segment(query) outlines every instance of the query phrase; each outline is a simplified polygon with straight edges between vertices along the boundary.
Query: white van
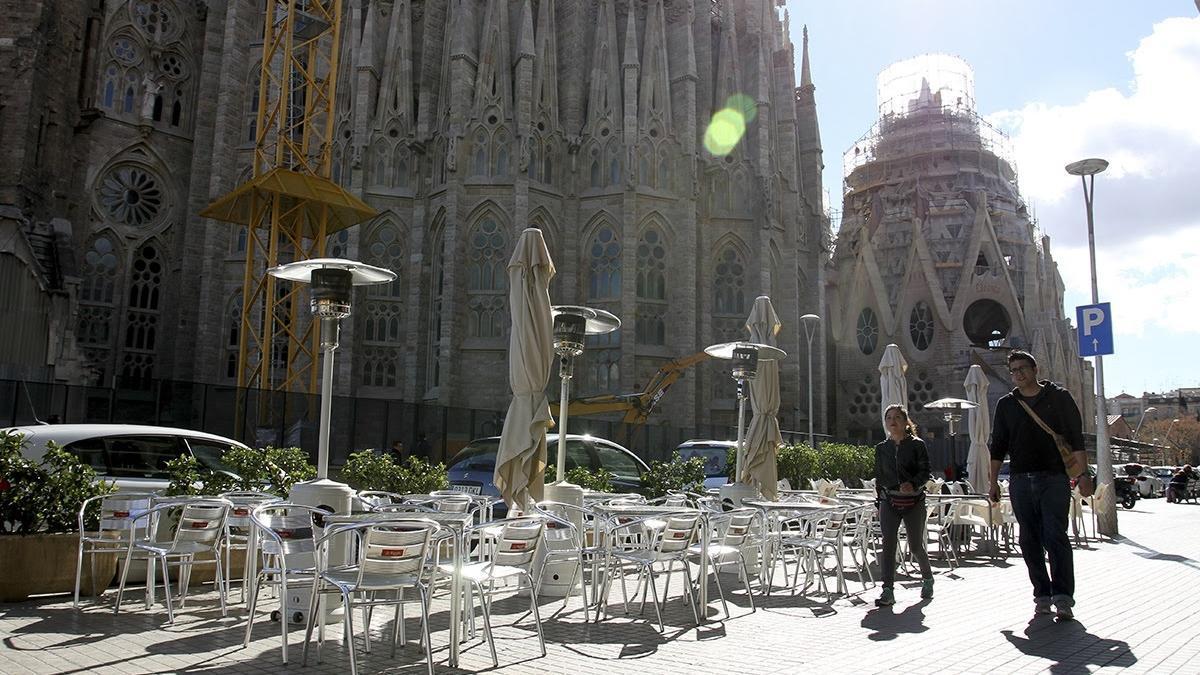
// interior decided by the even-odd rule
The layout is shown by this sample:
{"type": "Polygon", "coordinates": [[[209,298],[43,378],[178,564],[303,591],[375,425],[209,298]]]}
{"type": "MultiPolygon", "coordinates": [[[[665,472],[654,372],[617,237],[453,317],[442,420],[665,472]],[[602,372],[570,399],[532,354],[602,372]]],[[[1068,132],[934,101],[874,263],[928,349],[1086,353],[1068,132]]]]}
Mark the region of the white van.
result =
{"type": "Polygon", "coordinates": [[[122,492],[164,491],[170,485],[166,462],[190,453],[206,468],[219,471],[230,471],[221,461],[223,453],[233,447],[247,449],[245,445],[235,440],[208,433],[177,428],[118,424],[56,424],[7,428],[6,432],[23,434],[26,442],[21,453],[28,459],[40,462],[50,441],[77,456],[92,467],[100,479],[114,482],[122,492]]]}

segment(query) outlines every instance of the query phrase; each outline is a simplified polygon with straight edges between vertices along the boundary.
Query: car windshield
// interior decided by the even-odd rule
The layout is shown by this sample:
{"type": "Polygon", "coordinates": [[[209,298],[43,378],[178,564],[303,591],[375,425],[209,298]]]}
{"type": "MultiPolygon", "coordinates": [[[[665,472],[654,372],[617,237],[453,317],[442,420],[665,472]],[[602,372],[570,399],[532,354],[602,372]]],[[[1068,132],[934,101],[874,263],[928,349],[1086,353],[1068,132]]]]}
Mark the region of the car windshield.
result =
{"type": "Polygon", "coordinates": [[[223,460],[223,454],[233,446],[213,441],[189,438],[188,442],[193,454],[201,465],[210,470],[236,473],[223,460]]]}
{"type": "Polygon", "coordinates": [[[500,439],[487,439],[473,442],[461,450],[453,459],[450,467],[451,471],[479,471],[483,470],[494,471],[496,458],[500,439]]]}
{"type": "Polygon", "coordinates": [[[690,446],[679,449],[679,453],[682,459],[687,460],[694,458],[701,458],[705,464],[705,477],[719,477],[727,475],[727,459],[728,447],[713,445],[706,445],[704,446],[690,446]]]}

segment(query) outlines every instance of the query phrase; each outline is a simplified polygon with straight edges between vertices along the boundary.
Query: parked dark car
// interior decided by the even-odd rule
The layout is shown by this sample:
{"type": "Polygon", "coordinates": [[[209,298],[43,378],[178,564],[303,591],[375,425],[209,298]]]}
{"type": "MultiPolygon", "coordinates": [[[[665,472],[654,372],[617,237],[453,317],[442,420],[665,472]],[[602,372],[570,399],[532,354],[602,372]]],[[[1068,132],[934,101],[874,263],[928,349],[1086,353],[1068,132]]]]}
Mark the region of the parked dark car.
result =
{"type": "MultiPolygon", "coordinates": [[[[613,487],[616,492],[640,492],[642,488],[642,476],[648,469],[647,465],[629,450],[608,440],[591,436],[569,434],[567,438],[566,457],[566,467],[568,471],[577,467],[585,467],[592,471],[602,468],[614,474],[613,487]]],[[[476,439],[462,449],[450,462],[448,473],[450,489],[470,494],[479,494],[496,497],[500,496],[493,481],[500,436],[476,439]]],[[[547,434],[549,464],[554,464],[557,452],[558,434],[547,434]]],[[[508,507],[497,503],[496,514],[503,514],[508,507]]]]}

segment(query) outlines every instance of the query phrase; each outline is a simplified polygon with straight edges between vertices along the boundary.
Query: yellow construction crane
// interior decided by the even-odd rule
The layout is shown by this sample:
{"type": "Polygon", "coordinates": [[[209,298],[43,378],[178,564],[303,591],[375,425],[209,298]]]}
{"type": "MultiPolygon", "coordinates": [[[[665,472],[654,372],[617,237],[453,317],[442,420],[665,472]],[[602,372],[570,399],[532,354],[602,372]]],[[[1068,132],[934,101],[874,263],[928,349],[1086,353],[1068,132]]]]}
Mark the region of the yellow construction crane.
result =
{"type": "Polygon", "coordinates": [[[300,284],[280,284],[265,271],[282,263],[324,257],[327,236],[375,216],[377,211],[330,180],[333,133],[343,0],[266,0],[252,178],[201,211],[200,215],[248,227],[239,338],[237,387],[317,393],[319,335],[303,306],[300,284]]]}
{"type": "MultiPolygon", "coordinates": [[[[625,412],[622,422],[628,425],[637,426],[645,424],[653,410],[672,384],[679,379],[686,369],[712,357],[704,351],[672,360],[660,367],[642,392],[630,394],[608,394],[579,398],[574,398],[569,401],[568,414],[569,418],[615,412],[625,412]]],[[[552,415],[557,419],[559,415],[559,403],[551,403],[552,415]]]]}

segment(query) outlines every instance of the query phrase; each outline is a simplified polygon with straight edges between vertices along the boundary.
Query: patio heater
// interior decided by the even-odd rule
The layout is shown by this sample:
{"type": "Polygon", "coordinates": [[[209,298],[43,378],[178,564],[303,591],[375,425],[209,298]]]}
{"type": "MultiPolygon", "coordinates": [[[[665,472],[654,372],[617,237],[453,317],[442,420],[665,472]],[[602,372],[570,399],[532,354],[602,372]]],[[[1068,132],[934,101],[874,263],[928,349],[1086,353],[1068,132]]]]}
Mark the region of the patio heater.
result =
{"type": "MultiPolygon", "coordinates": [[[[289,500],[299,504],[324,507],[336,513],[350,513],[354,492],[349,486],[328,479],[329,450],[334,354],[339,345],[340,320],[349,317],[351,313],[353,287],[389,283],[397,278],[394,272],[355,261],[333,258],[319,258],[285,264],[269,269],[268,274],[281,279],[311,284],[311,313],[320,323],[320,348],[323,353],[317,473],[317,479],[295,484],[289,492],[289,500]]],[[[289,592],[285,616],[292,617],[296,612],[307,613],[309,605],[307,592],[289,592]]],[[[345,562],[349,553],[339,546],[330,549],[331,562],[345,562]]],[[[325,621],[332,621],[334,611],[340,603],[328,602],[325,621]]]]}
{"type": "Polygon", "coordinates": [[[942,418],[948,425],[948,431],[951,441],[951,460],[957,467],[956,444],[956,431],[955,426],[962,418],[963,411],[979,407],[976,403],[963,399],[948,397],[929,402],[922,407],[927,409],[938,410],[942,411],[942,418]]]}
{"type": "MultiPolygon", "coordinates": [[[[554,348],[559,357],[560,388],[557,455],[555,461],[556,481],[544,488],[545,499],[579,506],[583,506],[583,488],[565,481],[567,430],[571,380],[573,376],[574,359],[584,353],[586,336],[607,334],[619,328],[622,323],[616,316],[606,311],[580,306],[560,305],[552,307],[554,348]]],[[[548,563],[543,573],[540,594],[559,598],[570,594],[574,588],[574,563],[548,563]]],[[[581,516],[572,515],[575,527],[583,527],[581,516]]]]}
{"type": "Polygon", "coordinates": [[[748,398],[747,384],[757,377],[758,361],[777,361],[786,357],[786,352],[770,345],[739,341],[711,345],[705,348],[705,352],[715,358],[732,361],[732,376],[737,384],[738,416],[738,428],[735,482],[721,488],[721,501],[729,501],[739,507],[742,499],[751,498],[757,495],[758,491],[738,478],[743,472],[746,451],[745,446],[745,403],[748,398]]]}

